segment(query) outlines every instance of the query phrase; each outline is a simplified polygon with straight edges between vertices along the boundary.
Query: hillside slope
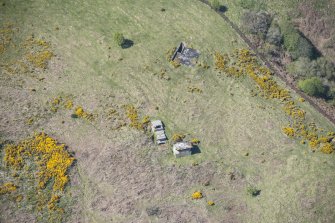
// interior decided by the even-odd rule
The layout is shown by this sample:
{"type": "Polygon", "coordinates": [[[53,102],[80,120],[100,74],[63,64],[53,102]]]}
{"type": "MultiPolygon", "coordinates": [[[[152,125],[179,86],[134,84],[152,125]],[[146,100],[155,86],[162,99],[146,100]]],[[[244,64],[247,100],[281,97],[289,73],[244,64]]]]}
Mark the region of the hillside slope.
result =
{"type": "MultiPolygon", "coordinates": [[[[247,48],[235,32],[213,11],[199,2],[193,0],[177,1],[131,0],[117,1],[49,1],[41,0],[19,1],[1,1],[0,7],[0,27],[12,30],[5,49],[0,58],[1,70],[0,83],[1,151],[4,156],[3,145],[8,142],[16,143],[38,132],[44,132],[66,145],[77,161],[69,173],[70,181],[58,205],[65,208],[64,222],[277,222],[334,222],[334,154],[324,154],[319,151],[314,152],[299,140],[288,138],[281,130],[289,121],[279,101],[269,100],[253,94],[258,89],[248,77],[232,78],[214,69],[214,52],[231,53],[236,49],[247,48]],[[174,159],[170,146],[158,146],[153,143],[149,134],[129,126],[127,105],[134,105],[140,119],[146,115],[164,120],[169,138],[175,133],[181,133],[200,140],[200,153],[180,159],[174,159]],[[198,64],[193,68],[182,66],[175,68],[166,60],[167,52],[182,41],[201,52],[198,64]],[[33,34],[33,39],[46,41],[53,56],[46,61],[47,67],[39,67],[27,55],[39,55],[35,45],[27,45],[33,34]],[[130,48],[122,49],[113,42],[113,34],[119,32],[134,43],[130,48]],[[192,193],[199,190],[203,193],[204,198],[197,200],[191,199],[192,193]],[[250,196],[247,191],[250,187],[261,190],[258,196],[250,196]],[[70,99],[74,106],[62,106],[70,99]],[[209,206],[206,201],[215,201],[215,206],[209,206]],[[87,114],[80,112],[79,105],[87,114]]],[[[23,194],[24,206],[15,199],[0,195],[0,222],[48,222],[48,216],[32,208],[36,203],[25,194],[25,188],[21,186],[17,190],[23,194]]],[[[315,123],[326,132],[334,131],[335,127],[306,103],[300,102],[293,92],[292,96],[306,113],[306,121],[315,123]]],[[[1,158],[0,185],[7,180],[20,181],[7,173],[1,158]]],[[[275,79],[281,86],[285,87],[280,81],[275,79]]]]}

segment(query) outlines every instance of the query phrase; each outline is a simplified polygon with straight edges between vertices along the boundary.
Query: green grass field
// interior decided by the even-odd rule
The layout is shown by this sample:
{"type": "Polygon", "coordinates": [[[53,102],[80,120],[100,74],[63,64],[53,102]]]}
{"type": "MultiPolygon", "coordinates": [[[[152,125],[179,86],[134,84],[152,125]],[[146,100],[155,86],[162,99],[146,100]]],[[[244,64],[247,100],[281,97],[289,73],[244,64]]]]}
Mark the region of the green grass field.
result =
{"type": "MultiPolygon", "coordinates": [[[[280,129],[289,122],[279,103],[259,97],[252,97],[250,91],[257,89],[249,78],[234,79],[218,73],[214,69],[213,53],[217,51],[228,53],[246,46],[234,31],[210,8],[195,0],[176,1],[131,0],[117,1],[68,1],[54,0],[6,1],[0,0],[6,6],[0,6],[0,27],[9,22],[19,29],[14,32],[12,42],[17,47],[10,47],[0,58],[0,63],[4,65],[23,56],[22,42],[32,35],[49,42],[54,55],[47,69],[8,74],[2,66],[0,88],[2,106],[0,114],[5,124],[0,126],[1,139],[16,142],[38,131],[44,131],[68,146],[70,151],[75,151],[76,165],[70,172],[71,180],[66,193],[73,193],[73,199],[67,197],[61,202],[70,204],[65,222],[262,222],[266,223],[285,222],[334,222],[335,216],[333,210],[335,205],[334,156],[311,151],[307,146],[285,136],[280,129]],[[180,159],[175,159],[169,146],[158,147],[152,143],[147,135],[128,127],[112,130],[112,123],[104,117],[108,109],[130,103],[135,104],[141,114],[162,119],[166,125],[169,136],[176,132],[188,134],[199,139],[201,153],[180,159]],[[210,65],[209,70],[198,66],[173,68],[166,58],[166,52],[182,41],[201,52],[199,61],[210,65]],[[55,113],[46,112],[49,108],[46,102],[60,95],[70,96],[76,104],[99,116],[93,122],[71,118],[72,111],[61,109],[55,113]],[[131,48],[121,49],[113,41],[113,34],[119,31],[135,43],[131,48]],[[254,197],[247,194],[247,189],[251,185],[261,190],[260,196],[254,197]],[[196,190],[201,190],[206,197],[196,201],[191,199],[191,194],[196,190]],[[157,206],[161,212],[155,215],[148,215],[146,209],[157,206]],[[189,93],[188,87],[200,88],[204,93],[189,93]],[[27,125],[26,120],[33,116],[35,121],[32,125],[27,125]],[[215,206],[206,205],[207,200],[214,200],[215,206]],[[204,181],[210,181],[210,186],[204,186],[204,181]],[[160,76],[165,75],[170,81],[160,76]]],[[[29,212],[29,208],[12,205],[0,197],[0,221],[11,222],[22,220],[24,215],[34,219],[39,214],[29,212]]],[[[329,131],[334,131],[334,126],[306,103],[299,103],[306,112],[308,120],[329,131]]],[[[238,18],[237,9],[233,4],[228,7],[227,15],[233,19],[238,18]]],[[[41,218],[40,222],[47,222],[46,218],[41,218]]]]}

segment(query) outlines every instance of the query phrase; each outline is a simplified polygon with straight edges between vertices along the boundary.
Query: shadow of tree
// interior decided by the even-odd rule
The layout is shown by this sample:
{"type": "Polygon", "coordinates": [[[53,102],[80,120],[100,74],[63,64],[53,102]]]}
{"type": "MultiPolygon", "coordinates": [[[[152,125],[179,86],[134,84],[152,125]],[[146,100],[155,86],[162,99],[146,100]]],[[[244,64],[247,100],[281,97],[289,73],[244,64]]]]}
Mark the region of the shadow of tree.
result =
{"type": "Polygon", "coordinates": [[[133,41],[129,39],[125,39],[125,40],[121,47],[124,49],[126,49],[131,47],[135,44],[134,43],[133,41]]]}
{"type": "Polygon", "coordinates": [[[229,9],[225,6],[221,5],[217,10],[219,12],[224,13],[229,9]]]}

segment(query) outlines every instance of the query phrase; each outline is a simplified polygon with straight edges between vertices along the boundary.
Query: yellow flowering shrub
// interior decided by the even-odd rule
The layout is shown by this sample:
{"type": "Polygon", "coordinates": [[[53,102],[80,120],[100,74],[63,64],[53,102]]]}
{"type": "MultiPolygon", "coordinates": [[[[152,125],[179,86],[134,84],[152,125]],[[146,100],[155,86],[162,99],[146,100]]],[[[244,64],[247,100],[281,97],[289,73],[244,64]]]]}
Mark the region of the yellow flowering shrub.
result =
{"type": "Polygon", "coordinates": [[[207,201],[208,206],[214,206],[216,204],[212,201],[207,201]]]}
{"type": "Polygon", "coordinates": [[[9,183],[5,183],[2,185],[0,185],[0,195],[1,195],[13,192],[14,190],[15,192],[17,188],[13,183],[7,182],[9,183]]]}
{"type": "Polygon", "coordinates": [[[181,66],[181,64],[179,60],[177,59],[173,60],[174,61],[170,60],[170,64],[175,68],[177,68],[181,66]]]}
{"type": "MultiPolygon", "coordinates": [[[[33,137],[20,142],[16,145],[5,145],[5,151],[4,162],[8,168],[12,168],[18,170],[23,169],[26,160],[33,159],[37,167],[37,190],[43,190],[46,186],[47,183],[52,182],[53,186],[51,197],[48,202],[48,207],[54,208],[56,202],[60,199],[59,192],[63,191],[68,181],[67,172],[74,160],[66,150],[64,144],[60,144],[54,139],[44,133],[39,133],[33,137]]],[[[15,186],[11,185],[11,189],[15,186]]]]}
{"type": "Polygon", "coordinates": [[[40,39],[35,39],[34,37],[30,37],[32,38],[27,39],[24,45],[29,52],[27,53],[25,57],[28,62],[35,68],[46,69],[49,61],[50,61],[53,56],[54,58],[54,54],[50,49],[50,45],[49,43],[45,41],[40,39]]]}
{"type": "Polygon", "coordinates": [[[17,203],[21,202],[23,199],[23,195],[18,195],[15,200],[17,203]]]}
{"type": "MultiPolygon", "coordinates": [[[[319,129],[316,127],[315,123],[308,123],[305,121],[306,113],[303,109],[299,107],[291,96],[289,91],[281,87],[272,76],[272,72],[266,67],[260,65],[250,51],[246,49],[238,49],[229,55],[216,52],[214,55],[216,69],[224,73],[229,76],[238,77],[242,75],[249,76],[257,86],[260,93],[256,94],[252,91],[252,96],[260,95],[268,99],[278,99],[283,106],[282,108],[292,123],[289,127],[285,127],[281,130],[288,136],[298,138],[305,143],[307,143],[314,150],[319,149],[320,144],[330,142],[335,136],[335,134],[325,136],[321,134],[319,129]]],[[[335,149],[334,143],[328,143],[326,147],[322,147],[324,151],[331,151],[331,149],[335,149]]],[[[303,102],[306,100],[300,97],[297,101],[303,102]]]]}
{"type": "Polygon", "coordinates": [[[187,136],[184,134],[178,133],[174,133],[171,138],[172,141],[174,142],[178,142],[183,141],[183,139],[187,136]]]}
{"type": "Polygon", "coordinates": [[[89,121],[93,121],[94,119],[94,115],[91,113],[84,111],[83,107],[82,106],[78,106],[77,108],[76,106],[74,113],[77,117],[85,119],[89,121]]]}
{"type": "Polygon", "coordinates": [[[319,145],[319,141],[317,140],[310,140],[309,143],[309,147],[310,145],[311,149],[314,149],[312,150],[317,149],[315,148],[319,145]]]}
{"type": "Polygon", "coordinates": [[[193,193],[191,197],[193,198],[191,199],[201,199],[203,196],[201,192],[199,191],[197,191],[193,193]]]}
{"type": "Polygon", "coordinates": [[[71,100],[67,100],[64,105],[65,108],[68,109],[72,109],[73,107],[73,101],[71,100]]]}
{"type": "Polygon", "coordinates": [[[47,102],[50,107],[50,109],[52,112],[56,112],[60,109],[64,108],[69,110],[73,108],[74,104],[70,96],[58,96],[56,97],[51,99],[47,102]]]}
{"type": "Polygon", "coordinates": [[[21,169],[23,165],[23,158],[22,156],[25,148],[21,145],[16,146],[11,144],[9,144],[5,146],[5,154],[4,159],[7,165],[8,165],[16,169],[21,169]]]}
{"type": "Polygon", "coordinates": [[[15,58],[9,60],[8,57],[4,57],[5,59],[0,61],[1,66],[6,73],[11,75],[20,74],[28,74],[35,71],[37,69],[46,69],[48,65],[50,60],[55,56],[51,48],[50,43],[40,39],[34,37],[33,35],[24,41],[20,40],[20,38],[15,38],[14,33],[16,36],[20,36],[20,29],[13,26],[13,24],[5,24],[2,26],[0,26],[0,55],[6,53],[10,54],[15,50],[15,58]],[[20,42],[13,42],[13,38],[14,39],[20,42]]]}
{"type": "Polygon", "coordinates": [[[34,67],[38,68],[45,69],[47,65],[47,63],[54,55],[51,51],[47,50],[43,50],[43,51],[35,53],[30,53],[26,55],[27,58],[29,62],[31,62],[34,66],[34,67]]]}
{"type": "Polygon", "coordinates": [[[74,113],[79,117],[83,117],[84,115],[84,109],[80,106],[76,108],[74,113]]]}
{"type": "Polygon", "coordinates": [[[305,103],[305,99],[303,98],[299,98],[298,100],[303,103],[304,101],[305,103]]]}
{"type": "Polygon", "coordinates": [[[150,118],[147,114],[146,116],[144,116],[141,122],[144,126],[145,125],[149,124],[150,120],[150,118]]]}
{"type": "Polygon", "coordinates": [[[334,150],[334,146],[331,145],[333,144],[328,143],[324,144],[321,148],[321,152],[325,153],[326,154],[331,154],[334,150]]]}
{"type": "Polygon", "coordinates": [[[216,70],[217,69],[221,71],[225,71],[226,69],[226,65],[227,65],[229,61],[227,60],[229,59],[227,54],[223,55],[222,55],[218,52],[217,51],[214,55],[215,63],[216,70]]]}
{"type": "Polygon", "coordinates": [[[192,144],[199,144],[200,142],[200,140],[196,138],[192,138],[191,141],[192,144]]]}
{"type": "Polygon", "coordinates": [[[48,203],[48,209],[52,210],[56,208],[56,205],[54,205],[58,202],[59,202],[60,197],[57,195],[52,195],[52,196],[49,202],[48,203]]]}
{"type": "Polygon", "coordinates": [[[284,134],[285,134],[290,137],[293,137],[295,134],[295,132],[293,128],[289,127],[284,127],[282,130],[284,134]]]}
{"type": "Polygon", "coordinates": [[[135,107],[134,105],[129,104],[124,106],[126,113],[126,115],[130,122],[130,126],[139,130],[146,130],[148,125],[150,121],[149,116],[144,116],[141,122],[139,119],[139,116],[138,111],[135,107]]]}

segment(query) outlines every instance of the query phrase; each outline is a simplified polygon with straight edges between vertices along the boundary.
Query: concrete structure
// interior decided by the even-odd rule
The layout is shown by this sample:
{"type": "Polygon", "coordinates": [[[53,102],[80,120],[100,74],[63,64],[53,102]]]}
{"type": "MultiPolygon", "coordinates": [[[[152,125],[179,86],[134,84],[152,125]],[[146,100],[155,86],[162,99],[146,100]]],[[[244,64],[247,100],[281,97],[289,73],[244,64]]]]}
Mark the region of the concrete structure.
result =
{"type": "Polygon", "coordinates": [[[151,121],[151,129],[154,134],[156,143],[160,145],[161,144],[165,144],[167,141],[167,135],[166,137],[164,126],[161,120],[153,120],[155,121],[151,121]]]}
{"type": "Polygon", "coordinates": [[[190,156],[192,153],[192,149],[193,147],[191,143],[187,142],[179,142],[173,145],[173,152],[176,158],[179,158],[185,156],[190,156]]]}
{"type": "Polygon", "coordinates": [[[152,132],[161,131],[159,130],[164,130],[164,126],[161,120],[153,120],[155,121],[151,121],[151,124],[152,132]]]}
{"type": "Polygon", "coordinates": [[[171,59],[173,61],[177,59],[180,63],[185,65],[188,66],[194,66],[194,60],[195,60],[199,57],[200,53],[199,51],[191,48],[187,48],[185,43],[181,42],[172,56],[171,59]]]}

